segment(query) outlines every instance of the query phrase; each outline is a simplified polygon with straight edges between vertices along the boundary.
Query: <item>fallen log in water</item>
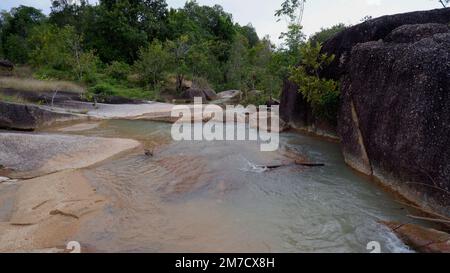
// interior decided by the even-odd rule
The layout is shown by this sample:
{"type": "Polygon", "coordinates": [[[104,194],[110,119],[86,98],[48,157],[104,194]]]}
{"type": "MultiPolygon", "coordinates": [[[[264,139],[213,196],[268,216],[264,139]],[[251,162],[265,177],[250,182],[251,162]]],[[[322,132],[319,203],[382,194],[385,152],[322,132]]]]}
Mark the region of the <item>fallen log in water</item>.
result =
{"type": "Polygon", "coordinates": [[[303,166],[308,167],[322,167],[326,165],[322,163],[318,163],[300,162],[293,162],[295,163],[286,164],[268,165],[263,165],[257,166],[261,168],[274,169],[295,165],[303,166]]]}
{"type": "Polygon", "coordinates": [[[322,167],[326,165],[322,163],[309,163],[299,162],[295,162],[296,165],[299,165],[309,167],[322,167]]]}

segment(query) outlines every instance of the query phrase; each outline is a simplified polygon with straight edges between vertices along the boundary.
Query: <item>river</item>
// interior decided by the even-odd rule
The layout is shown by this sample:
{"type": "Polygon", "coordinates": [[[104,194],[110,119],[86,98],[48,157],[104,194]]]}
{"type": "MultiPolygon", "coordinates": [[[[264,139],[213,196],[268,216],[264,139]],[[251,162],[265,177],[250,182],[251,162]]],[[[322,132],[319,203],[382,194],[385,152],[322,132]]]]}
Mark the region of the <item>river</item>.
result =
{"type": "Polygon", "coordinates": [[[392,232],[378,222],[382,221],[412,222],[392,195],[367,178],[358,174],[345,165],[338,144],[293,132],[281,133],[280,150],[276,152],[260,152],[258,143],[248,142],[172,142],[170,135],[170,124],[142,121],[111,120],[102,122],[98,127],[75,133],[92,136],[134,138],[138,140],[155,153],[153,157],[146,156],[143,151],[120,156],[84,170],[84,174],[100,194],[107,197],[109,201],[104,210],[81,227],[75,239],[93,251],[112,252],[370,252],[365,248],[370,241],[380,242],[382,252],[406,252],[410,251],[392,232]],[[289,154],[300,154],[309,161],[325,163],[324,167],[312,168],[290,165],[269,171],[257,166],[289,161],[289,154]]]}

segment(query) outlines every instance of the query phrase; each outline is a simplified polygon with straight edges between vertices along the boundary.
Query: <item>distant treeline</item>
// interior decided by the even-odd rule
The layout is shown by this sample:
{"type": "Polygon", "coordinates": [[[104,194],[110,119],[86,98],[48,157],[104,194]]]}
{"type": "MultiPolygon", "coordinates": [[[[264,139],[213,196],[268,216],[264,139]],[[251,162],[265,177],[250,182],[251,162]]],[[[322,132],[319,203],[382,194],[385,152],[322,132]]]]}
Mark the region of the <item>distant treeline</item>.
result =
{"type": "MultiPolygon", "coordinates": [[[[33,7],[21,6],[2,12],[0,18],[0,53],[2,57],[15,63],[32,67],[34,77],[44,79],[63,79],[81,82],[97,93],[117,94],[132,97],[152,97],[169,88],[174,92],[181,92],[184,80],[189,80],[200,86],[209,86],[218,90],[234,89],[247,90],[259,89],[263,91],[261,97],[277,96],[281,88],[282,80],[287,77],[290,67],[298,63],[301,57],[298,47],[306,41],[300,28],[291,27],[283,36],[285,45],[276,49],[268,37],[260,38],[252,25],[241,26],[233,21],[232,15],[224,11],[221,6],[200,6],[196,1],[189,1],[181,9],[169,9],[165,0],[100,0],[98,4],[92,5],[83,0],[71,5],[72,1],[60,0],[52,2],[51,11],[48,16],[33,7]]],[[[320,42],[341,29],[343,24],[330,29],[324,30],[311,38],[320,42]]]]}

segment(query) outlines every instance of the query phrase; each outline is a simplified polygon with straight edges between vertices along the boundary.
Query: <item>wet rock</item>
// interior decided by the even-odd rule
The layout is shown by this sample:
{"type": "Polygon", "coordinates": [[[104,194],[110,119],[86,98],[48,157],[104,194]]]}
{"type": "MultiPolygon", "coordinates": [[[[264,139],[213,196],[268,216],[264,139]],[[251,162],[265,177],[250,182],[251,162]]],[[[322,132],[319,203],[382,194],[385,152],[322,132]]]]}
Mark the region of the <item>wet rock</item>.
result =
{"type": "Polygon", "coordinates": [[[385,225],[391,229],[409,246],[415,250],[419,252],[426,253],[450,253],[450,234],[440,231],[433,229],[426,228],[419,226],[411,224],[402,224],[390,222],[381,222],[385,225]]]}

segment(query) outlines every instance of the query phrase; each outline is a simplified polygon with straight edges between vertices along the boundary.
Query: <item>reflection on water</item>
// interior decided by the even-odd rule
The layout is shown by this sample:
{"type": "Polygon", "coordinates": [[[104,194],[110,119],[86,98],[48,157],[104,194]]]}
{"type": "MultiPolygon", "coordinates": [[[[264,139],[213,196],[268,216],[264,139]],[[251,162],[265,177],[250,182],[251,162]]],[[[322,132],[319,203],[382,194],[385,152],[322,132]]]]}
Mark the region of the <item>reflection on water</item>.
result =
{"type": "Polygon", "coordinates": [[[311,161],[327,163],[325,167],[309,168],[292,165],[268,171],[257,166],[289,161],[283,152],[261,153],[257,143],[235,142],[184,142],[170,143],[170,125],[141,121],[108,121],[97,128],[82,134],[133,138],[143,141],[147,147],[154,146],[158,149],[153,159],[139,153],[110,161],[84,171],[99,193],[109,197],[110,201],[105,211],[80,229],[77,240],[99,251],[144,252],[360,252],[368,252],[365,247],[369,241],[379,241],[384,252],[409,251],[390,231],[378,224],[378,220],[409,221],[400,206],[378,187],[352,171],[345,165],[337,144],[324,142],[310,137],[288,132],[281,136],[281,150],[297,150],[311,161]]]}

